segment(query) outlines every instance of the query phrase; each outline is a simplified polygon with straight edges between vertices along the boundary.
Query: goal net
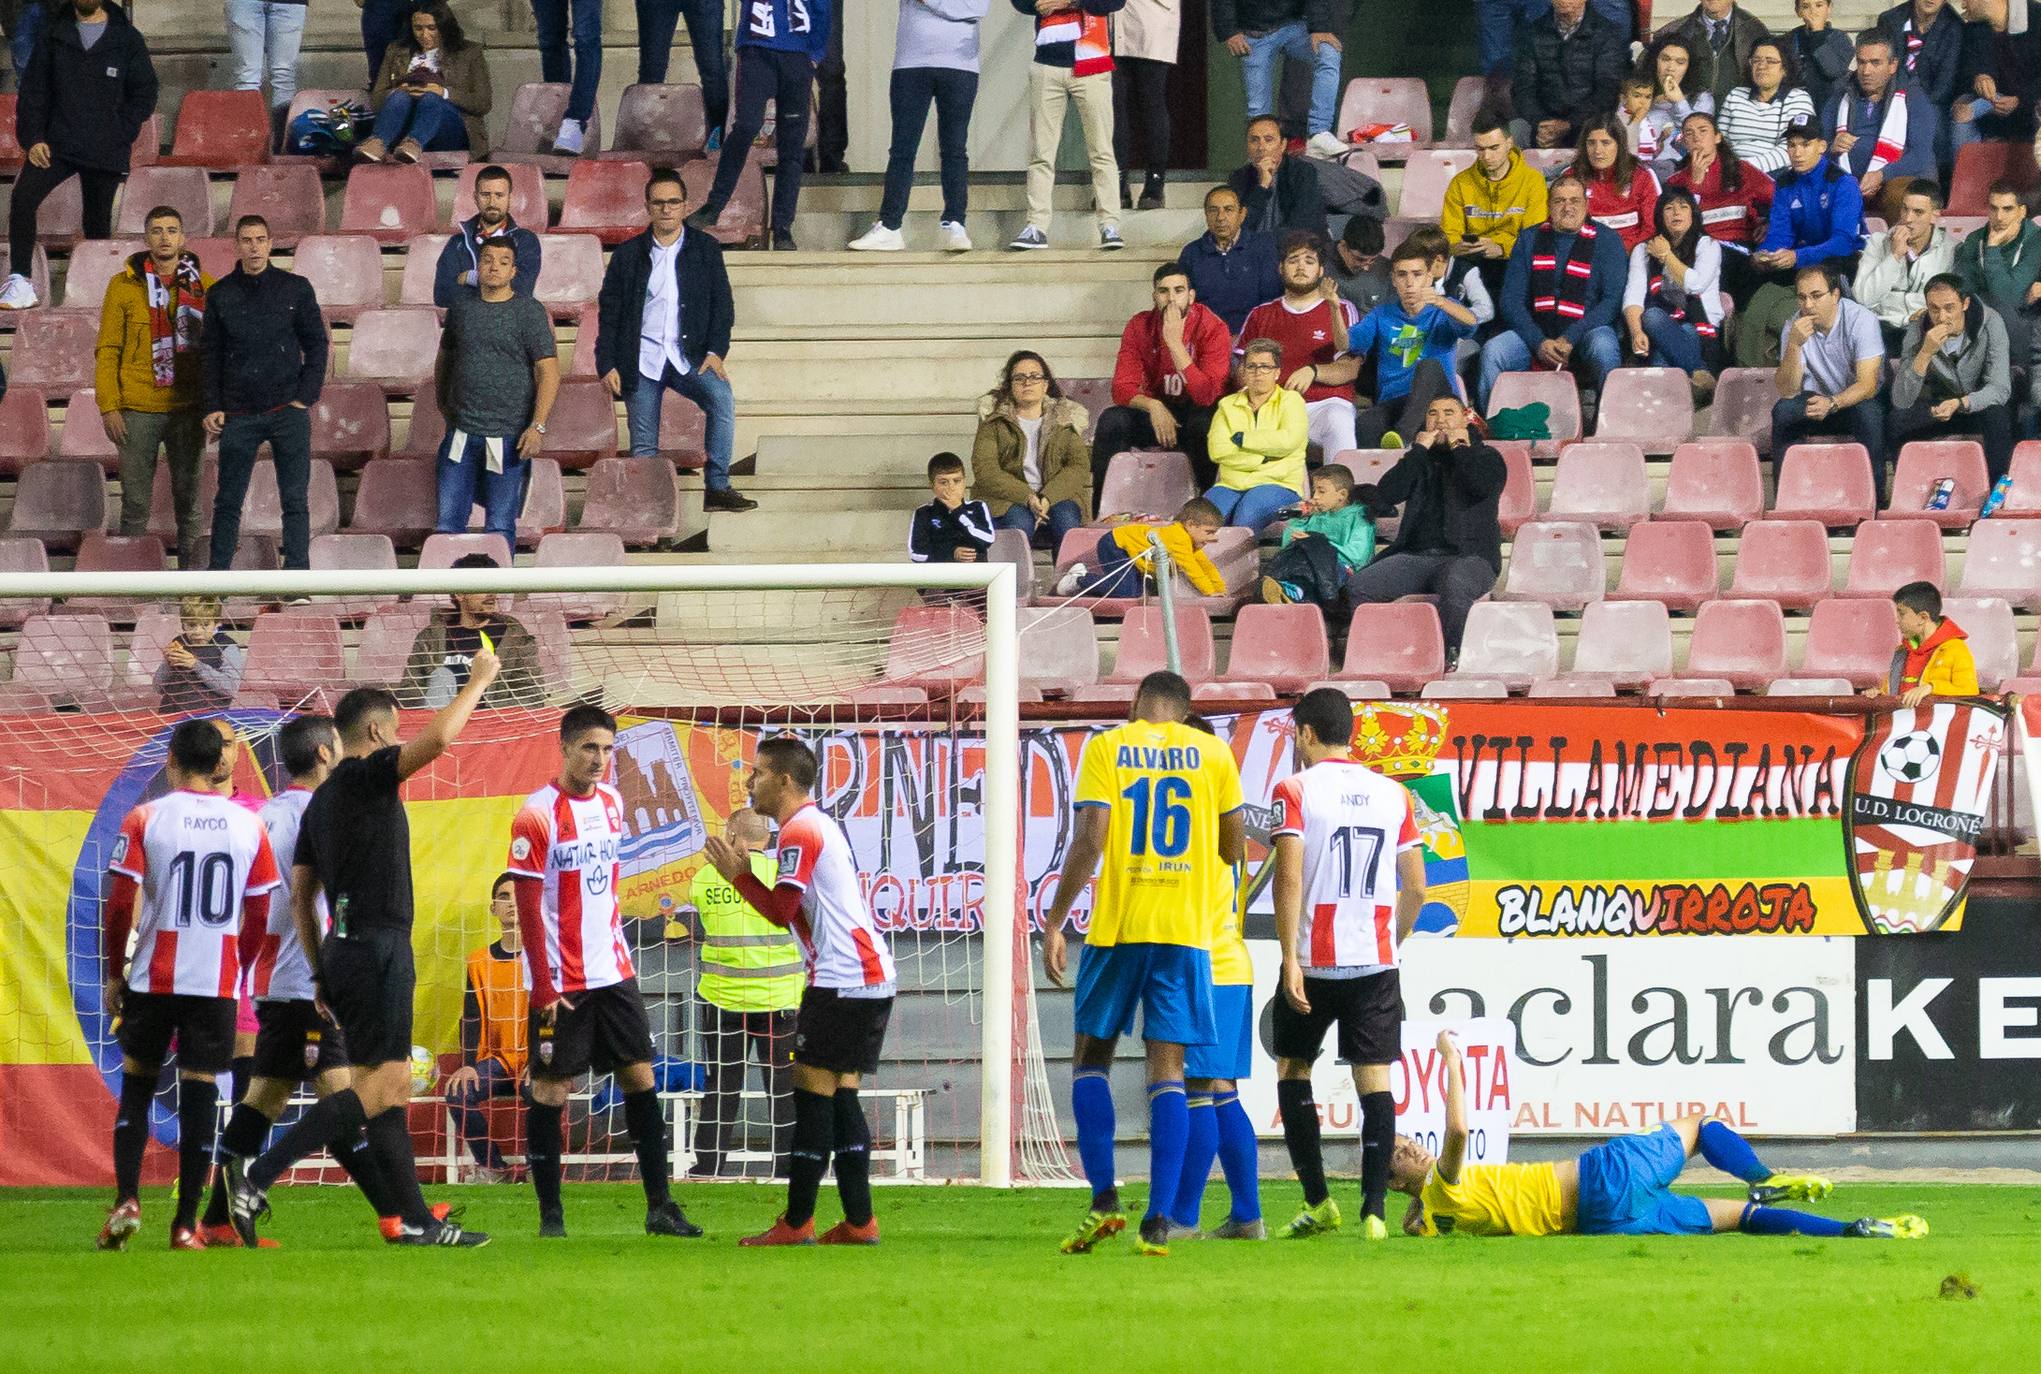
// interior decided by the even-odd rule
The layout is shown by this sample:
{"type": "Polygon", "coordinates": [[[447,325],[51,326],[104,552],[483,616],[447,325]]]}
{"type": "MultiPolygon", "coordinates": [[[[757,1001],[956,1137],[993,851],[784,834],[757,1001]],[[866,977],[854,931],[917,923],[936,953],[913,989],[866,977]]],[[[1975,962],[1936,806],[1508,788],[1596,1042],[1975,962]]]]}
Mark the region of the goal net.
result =
{"type": "MultiPolygon", "coordinates": [[[[866,895],[898,961],[899,991],[881,1069],[862,1094],[874,1129],[874,1177],[997,1183],[1062,1181],[1071,1175],[1043,1066],[1026,932],[1017,914],[1020,763],[1014,691],[1014,586],[1011,568],[815,567],[644,567],[320,573],[0,575],[0,1171],[0,1183],[98,1183],[110,1176],[109,1128],[121,1057],[101,991],[109,952],[99,948],[106,865],[125,812],[163,790],[168,733],[192,713],[225,719],[241,744],[227,788],[253,808],[287,786],[276,733],[293,714],[328,711],[355,684],[390,686],[407,706],[403,732],[416,731],[462,675],[482,624],[504,671],[454,750],[406,786],[416,898],[413,1139],[428,1181],[515,1177],[523,1156],[521,1077],[529,1065],[514,910],[494,893],[521,800],[557,775],[559,711],[592,700],[620,718],[613,779],[628,813],[619,880],[630,957],[649,1006],[676,1177],[768,1178],[782,1168],[791,1114],[787,1068],[799,983],[775,934],[736,925],[703,858],[706,838],[730,832],[759,742],[783,733],[808,741],[822,762],[818,801],[846,830],[866,895]]],[[[576,1083],[568,1118],[569,1178],[630,1178],[635,1170],[616,1085],[602,1075],[576,1083]]],[[[166,1068],[152,1125],[151,1178],[170,1177],[176,1128],[174,1065],[166,1068]]],[[[341,1177],[316,1161],[297,1179],[341,1177]]]]}

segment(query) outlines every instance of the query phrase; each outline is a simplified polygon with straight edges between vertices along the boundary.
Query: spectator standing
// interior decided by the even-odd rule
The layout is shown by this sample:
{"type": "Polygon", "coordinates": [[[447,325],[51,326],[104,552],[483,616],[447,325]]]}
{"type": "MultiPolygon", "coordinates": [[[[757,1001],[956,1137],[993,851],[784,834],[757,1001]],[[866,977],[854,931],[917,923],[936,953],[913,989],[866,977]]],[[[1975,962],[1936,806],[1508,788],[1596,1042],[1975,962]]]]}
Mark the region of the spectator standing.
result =
{"type": "Polygon", "coordinates": [[[2036,102],[2041,96],[2041,25],[2030,24],[2019,34],[2010,32],[2008,0],[1970,0],[1964,9],[1970,21],[1964,28],[1964,55],[1958,82],[1958,94],[1950,115],[1953,148],[1982,139],[2028,142],[2036,133],[2036,102]]]}
{"type": "Polygon", "coordinates": [[[1854,272],[1863,239],[1864,204],[1855,179],[1827,155],[1828,145],[1820,128],[1804,121],[1787,130],[1788,170],[1778,176],[1766,236],[1749,263],[1757,289],[1738,301],[1741,307],[1736,346],[1737,365],[1748,367],[1775,367],[1778,332],[1799,309],[1794,276],[1802,266],[1830,264],[1840,279],[1854,272]]]}
{"type": "Polygon", "coordinates": [[[1077,106],[1090,169],[1101,251],[1125,248],[1117,227],[1120,204],[1119,170],[1114,150],[1111,27],[1109,16],[1121,10],[1126,0],[1012,0],[1015,10],[1034,19],[1034,55],[1029,70],[1030,151],[1026,182],[1029,221],[1009,246],[1019,251],[1048,248],[1048,230],[1052,219],[1055,169],[1067,108],[1077,106]]]}
{"type": "Polygon", "coordinates": [[[1797,75],[1784,40],[1768,37],[1753,44],[1749,65],[1749,82],[1732,90],[1721,105],[1718,117],[1721,134],[1732,142],[1743,163],[1771,175],[1788,165],[1784,139],[1786,129],[1798,121],[1817,121],[1816,104],[1810,93],[1796,84],[1797,75]]]}
{"type": "Polygon", "coordinates": [[[1547,218],[1547,186],[1544,177],[1526,163],[1498,113],[1486,105],[1474,118],[1473,139],[1476,163],[1456,174],[1447,187],[1440,223],[1455,257],[1475,262],[1491,294],[1499,289],[1518,235],[1547,218]]]}
{"type": "Polygon", "coordinates": [[[511,287],[515,295],[532,296],[542,265],[542,246],[537,233],[516,223],[510,213],[513,194],[511,175],[502,166],[485,166],[475,177],[473,192],[477,213],[455,225],[456,232],[444,244],[435,268],[434,304],[444,311],[462,290],[479,288],[480,251],[483,244],[498,237],[510,243],[516,264],[511,287]]]}
{"type": "Polygon", "coordinates": [[[1689,115],[1682,129],[1688,155],[1667,180],[1667,186],[1689,190],[1698,205],[1702,230],[1719,243],[1722,254],[1721,287],[1736,301],[1748,301],[1752,288],[1750,253],[1766,236],[1776,190],[1772,178],[1743,160],[1738,149],[1725,138],[1714,117],[1702,112],[1689,115]]]}
{"type": "Polygon", "coordinates": [[[1892,660],[1886,691],[1912,708],[1936,696],[1976,696],[1980,690],[1974,659],[1964,631],[1944,615],[1940,591],[1929,581],[1915,581],[1896,590],[1893,601],[1900,641],[1892,660]]]}
{"type": "Polygon", "coordinates": [[[1696,96],[1704,92],[1712,97],[1713,108],[1720,108],[1730,91],[1744,78],[1754,44],[1768,34],[1763,23],[1732,0],[1702,0],[1691,14],[1660,29],[1658,39],[1677,37],[1686,45],[1692,60],[1685,89],[1696,96]]]}
{"type": "Polygon", "coordinates": [[[1252,116],[1246,130],[1248,163],[1231,173],[1227,182],[1245,208],[1247,228],[1273,236],[1298,229],[1322,239],[1327,236],[1327,222],[1322,188],[1316,166],[1307,159],[1291,156],[1279,125],[1274,116],[1252,116]]]}
{"type": "Polygon", "coordinates": [[[1133,315],[1124,327],[1112,378],[1112,404],[1099,417],[1091,449],[1091,493],[1096,500],[1113,456],[1137,447],[1171,449],[1186,453],[1198,488],[1209,486],[1216,476],[1205,447],[1213,408],[1229,383],[1232,335],[1225,323],[1199,300],[1187,271],[1180,263],[1164,263],[1152,275],[1152,307],[1133,315]]]}
{"type": "Polygon", "coordinates": [[[102,0],[73,0],[57,9],[52,1],[27,68],[20,74],[15,129],[26,159],[14,182],[9,213],[9,276],[0,291],[0,310],[32,309],[39,304],[30,276],[36,244],[39,208],[51,192],[76,175],[80,182],[86,238],[111,238],[113,198],[130,164],[131,148],[155,106],[159,86],[145,40],[122,8],[102,0]]]}
{"type": "Polygon", "coordinates": [[[226,710],[237,691],[245,668],[245,651],[221,626],[222,601],[215,596],[186,596],[179,603],[180,629],[165,646],[163,660],[152,677],[159,696],[158,712],[168,715],[226,710]]]}
{"type": "Polygon", "coordinates": [[[1349,334],[1348,349],[1357,360],[1372,357],[1375,368],[1374,404],[1359,412],[1354,425],[1357,448],[1403,447],[1399,431],[1416,431],[1424,423],[1431,401],[1441,394],[1457,394],[1455,375],[1458,343],[1473,336],[1479,320],[1471,309],[1437,290],[1429,248],[1414,235],[1392,254],[1391,273],[1394,294],[1364,315],[1349,334]]]}
{"type": "Polygon", "coordinates": [[[1590,219],[1620,236],[1625,254],[1649,237],[1653,214],[1661,187],[1655,174],[1630,154],[1624,135],[1613,115],[1605,114],[1589,120],[1583,128],[1574,164],[1586,186],[1590,219]]]}
{"type": "Polygon", "coordinates": [[[1247,215],[1242,197],[1229,186],[1219,186],[1206,193],[1203,209],[1208,232],[1180,249],[1176,260],[1186,269],[1197,298],[1224,322],[1231,335],[1237,336],[1248,314],[1260,303],[1274,298],[1282,292],[1274,235],[1244,228],[1247,215]]]}
{"type": "Polygon", "coordinates": [[[281,132],[285,116],[298,87],[297,71],[309,0],[225,0],[224,13],[231,65],[230,89],[260,90],[268,80],[272,145],[281,132]]]}
{"type": "Polygon", "coordinates": [[[1083,405],[1064,396],[1045,360],[1037,353],[1023,349],[1008,357],[1000,385],[979,399],[979,422],[972,449],[972,492],[1000,528],[1021,530],[1033,542],[1059,548],[1063,535],[1085,523],[1092,510],[1091,453],[1083,438],[1088,416],[1083,405]]]}
{"type": "Polygon", "coordinates": [[[689,218],[689,227],[711,234],[735,190],[764,122],[766,101],[775,104],[776,163],[771,201],[771,244],[775,250],[793,250],[791,227],[797,213],[816,65],[827,50],[832,15],[830,0],[754,0],[744,7],[736,38],[737,112],[718,156],[716,175],[704,205],[689,218]]]}
{"type": "Polygon", "coordinates": [[[1304,493],[1309,424],[1305,400],[1298,389],[1278,384],[1285,359],[1281,343],[1256,336],[1245,344],[1241,366],[1243,389],[1220,398],[1209,431],[1208,452],[1218,470],[1217,483],[1204,494],[1224,523],[1257,532],[1287,506],[1295,503],[1304,493]]]}
{"type": "Polygon", "coordinates": [[[910,560],[916,563],[973,563],[985,560],[996,532],[991,513],[984,500],[966,500],[965,463],[955,453],[943,452],[931,456],[926,468],[932,499],[914,512],[908,545],[910,560]]]}
{"type": "Polygon", "coordinates": [[[1896,450],[1911,440],[1979,434],[1993,482],[2008,473],[2014,441],[2011,362],[2006,326],[1994,311],[1964,290],[1960,278],[1944,272],[1927,283],[1922,311],[1909,322],[1898,350],[1891,390],[1890,444],[1896,450]]]}
{"type": "Polygon", "coordinates": [[[1830,25],[1832,0],[1795,0],[1794,12],[1803,22],[1787,36],[1795,68],[1817,111],[1827,109],[1846,83],[1855,55],[1854,45],[1849,35],[1830,25]]]}
{"type": "Polygon", "coordinates": [[[1690,191],[1675,186],[1661,194],[1654,213],[1653,236],[1631,250],[1623,313],[1633,359],[1653,367],[1677,367],[1690,375],[1699,405],[1712,393],[1720,363],[1720,329],[1723,317],[1720,290],[1723,245],[1703,231],[1699,206],[1690,191]]]}
{"type": "Polygon", "coordinates": [[[1774,378],[1781,398],[1773,408],[1772,444],[1775,456],[1814,435],[1841,435],[1864,446],[1870,457],[1873,480],[1882,505],[1886,446],[1883,406],[1879,393],[1885,351],[1875,315],[1843,294],[1836,268],[1827,262],[1799,267],[1795,281],[1799,312],[1783,329],[1780,343],[1781,359],[1774,378]]]}
{"type": "Polygon", "coordinates": [[[1588,9],[1586,0],[1553,0],[1552,10],[1532,23],[1517,47],[1512,94],[1518,118],[1511,131],[1518,145],[1557,149],[1573,144],[1586,121],[1616,109],[1621,79],[1629,65],[1627,40],[1609,20],[1588,9]]]}
{"type": "Polygon", "coordinates": [[[420,0],[355,0],[361,12],[360,27],[367,64],[367,84],[373,84],[389,45],[409,31],[409,17],[420,0]]]}
{"type": "MultiPolygon", "coordinates": [[[[1280,346],[1279,358],[1291,368],[1281,383],[1304,397],[1311,443],[1318,444],[1325,459],[1356,447],[1354,382],[1361,366],[1350,350],[1350,335],[1361,319],[1352,303],[1340,299],[1323,271],[1319,241],[1308,233],[1292,231],[1281,240],[1283,294],[1251,311],[1241,333],[1242,340],[1272,340],[1280,346]]],[[[1294,490],[1302,494],[1301,472],[1294,490]]],[[[1238,349],[1244,365],[1247,348],[1238,349]]]]}
{"type": "Polygon", "coordinates": [[[494,101],[482,46],[467,39],[444,0],[427,0],[411,11],[408,34],[389,44],[369,97],[375,116],[371,137],[357,147],[357,157],[377,163],[387,156],[399,162],[416,163],[424,152],[466,150],[479,159],[488,153],[486,119],[494,101]]]}
{"type": "Polygon", "coordinates": [[[1956,247],[1953,268],[1962,279],[1964,295],[1978,298],[2000,316],[2008,331],[2010,356],[2016,367],[2030,364],[2034,323],[2041,300],[2041,238],[2041,228],[2030,222],[2021,192],[2010,181],[2000,180],[1990,185],[1987,195],[1987,224],[1956,247]]]}
{"type": "Polygon", "coordinates": [[[938,232],[944,251],[969,252],[972,246],[965,224],[968,210],[968,132],[980,74],[980,30],[991,0],[901,0],[889,91],[892,131],[880,213],[874,226],[847,246],[855,251],[898,251],[906,247],[902,229],[914,178],[914,165],[931,103],[935,108],[944,206],[938,232]]]}
{"type": "Polygon", "coordinates": [[[458,1129],[475,1162],[481,1182],[501,1182],[514,1172],[490,1134],[489,1100],[518,1097],[528,1058],[528,995],[526,991],[512,875],[503,872],[492,886],[491,914],[499,924],[499,938],[467,956],[461,1027],[461,1067],[447,1077],[443,1092],[458,1129]]]}
{"type": "Polygon", "coordinates": [[[120,534],[131,537],[147,534],[159,450],[167,460],[176,519],[179,566],[187,571],[204,565],[199,501],[204,434],[201,411],[202,337],[207,295],[214,284],[187,250],[181,215],[173,206],[156,206],[145,219],[145,250],[133,255],[106,286],[95,358],[95,395],[103,428],[120,453],[121,509],[120,534]]]}
{"type": "Polygon", "coordinates": [[[1952,10],[1946,0],[1908,0],[1881,13],[1877,23],[1891,39],[1902,80],[1919,102],[1932,106],[1937,112],[1937,142],[1934,148],[1935,173],[1950,166],[1952,160],[1951,135],[1954,106],[1960,89],[1965,57],[1964,19],[1960,11],[1952,10]]]}
{"type": "MultiPolygon", "coordinates": [[[[544,696],[535,640],[520,622],[500,612],[498,594],[487,592],[452,595],[450,608],[437,615],[420,630],[413,643],[398,695],[403,704],[437,709],[447,704],[467,684],[474,660],[486,640],[500,665],[500,672],[481,697],[480,706],[541,705],[544,696]]],[[[453,569],[493,569],[503,566],[488,554],[477,552],[455,559],[453,569]]]]}
{"type": "Polygon", "coordinates": [[[587,125],[595,111],[602,70],[603,0],[530,0],[536,26],[542,82],[570,85],[569,99],[553,142],[554,152],[577,157],[584,151],[587,125]]]}
{"type": "Polygon", "coordinates": [[[1879,28],[1858,37],[1855,74],[1823,116],[1823,130],[1832,152],[1858,183],[1864,205],[1888,219],[1897,219],[1906,184],[1915,177],[1935,177],[1938,118],[1935,108],[1924,100],[1911,98],[1909,90],[1900,83],[1893,39],[1879,28]]]}
{"type": "Polygon", "coordinates": [[[1180,28],[1179,0],[1128,0],[1113,28],[1114,60],[1113,84],[1116,158],[1123,180],[1123,201],[1140,210],[1163,209],[1165,179],[1170,163],[1171,139],[1168,84],[1178,51],[1180,28]],[[1137,199],[1128,182],[1137,157],[1146,173],[1137,199]],[[1138,154],[1133,136],[1137,123],[1142,134],[1138,154]]]}
{"type": "Polygon", "coordinates": [[[544,304],[514,291],[515,246],[501,236],[485,241],[478,255],[478,290],[458,293],[447,310],[434,370],[435,393],[447,427],[437,455],[438,532],[466,533],[475,503],[484,507],[486,532],[502,536],[506,549],[516,549],[518,518],[530,480],[530,460],[540,455],[560,379],[554,333],[544,304]]]}
{"type": "Polygon", "coordinates": [[[686,20],[691,54],[698,72],[703,96],[708,133],[706,152],[718,152],[729,111],[729,65],[725,51],[724,0],[634,0],[639,34],[639,84],[665,84],[668,78],[674,34],[680,18],[686,20]]]}
{"type": "Polygon", "coordinates": [[[229,570],[238,544],[242,507],[259,448],[268,443],[275,467],[282,512],[282,555],[285,569],[309,568],[310,410],[321,394],[330,349],[326,327],[312,287],[304,277],[271,265],[272,238],[265,218],[246,214],[236,223],[237,267],[208,290],[202,332],[204,430],[219,442],[219,483],[212,517],[209,570],[229,570]]]}
{"type": "Polygon", "coordinates": [[[848,111],[848,72],[843,45],[843,25],[839,22],[830,26],[823,52],[816,64],[815,93],[816,148],[815,153],[815,171],[827,175],[842,175],[848,172],[845,156],[849,144],[848,111]]]}
{"type": "Polygon", "coordinates": [[[1312,70],[1307,149],[1318,157],[1341,157],[1349,148],[1332,128],[1340,96],[1342,45],[1338,32],[1338,15],[1332,0],[1211,0],[1211,24],[1214,37],[1241,61],[1249,119],[1273,115],[1284,59],[1308,64],[1312,70]]]}
{"type": "Polygon", "coordinates": [[[655,167],[646,188],[649,229],[612,251],[599,294],[596,368],[612,395],[625,399],[632,455],[657,456],[663,395],[670,388],[701,407],[706,421],[705,509],[737,513],[757,506],[729,485],[736,404],[725,366],[734,318],[734,305],[720,244],[710,234],[685,230],[686,194],[677,171],[655,167]]]}
{"type": "Polygon", "coordinates": [[[1587,219],[1587,192],[1580,178],[1569,172],[1555,180],[1549,192],[1550,221],[1518,237],[1497,304],[1505,328],[1490,338],[1481,351],[1478,402],[1485,409],[1496,379],[1505,371],[1573,369],[1598,388],[1605,374],[1621,364],[1614,324],[1626,281],[1625,255],[1617,232],[1595,225],[1587,219]]]}
{"type": "Polygon", "coordinates": [[[1851,296],[1879,318],[1888,350],[1895,349],[1909,322],[1922,312],[1928,282],[1952,269],[1955,245],[1951,235],[1939,222],[1944,202],[1940,186],[1927,179],[1917,179],[1906,190],[1899,219],[1887,233],[1870,237],[1851,285],[1851,296]]]}

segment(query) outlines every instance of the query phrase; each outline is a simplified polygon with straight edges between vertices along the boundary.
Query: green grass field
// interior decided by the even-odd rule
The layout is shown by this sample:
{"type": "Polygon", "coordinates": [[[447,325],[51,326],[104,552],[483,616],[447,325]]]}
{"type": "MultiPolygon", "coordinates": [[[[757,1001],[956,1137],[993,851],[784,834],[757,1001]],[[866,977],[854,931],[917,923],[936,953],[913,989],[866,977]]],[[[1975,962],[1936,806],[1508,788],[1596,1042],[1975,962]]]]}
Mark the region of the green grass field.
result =
{"type": "MultiPolygon", "coordinates": [[[[1059,1257],[1055,1243],[1081,1210],[1077,1192],[879,1189],[885,1244],[877,1250],[738,1251],[734,1239],[770,1221],[781,1194],[761,1186],[685,1186],[679,1196],[711,1235],[704,1241],[653,1240],[641,1234],[642,1197],[633,1185],[569,1188],[569,1241],[539,1244],[528,1188],[429,1189],[468,1203],[467,1221],[496,1235],[477,1252],[399,1251],[382,1246],[358,1196],[340,1188],[279,1189],[268,1230],[286,1249],[182,1255],[165,1249],[169,1206],[161,1189],[145,1198],[145,1229],[128,1254],[97,1254],[90,1245],[107,1204],[101,1191],[0,1192],[0,1371],[125,1370],[379,1371],[421,1369],[607,1374],[612,1370],[1130,1370],[1566,1371],[2005,1370],[2028,1364],[2041,1338],[2041,1190],[1991,1186],[1843,1185],[1824,1210],[1836,1215],[1923,1212],[1935,1235],[1916,1243],[1711,1238],[1402,1239],[1367,1247],[1350,1233],[1304,1242],[1180,1244],[1168,1259],[1138,1259],[1123,1239],[1088,1257],[1059,1257]],[[1941,1296],[1951,1274],[1975,1286],[1974,1298],[1941,1296]]],[[[1288,1218],[1295,1187],[1272,1180],[1265,1199],[1272,1216],[1288,1218]]],[[[821,1221],[835,1220],[834,1195],[825,1188],[821,1221]]]]}

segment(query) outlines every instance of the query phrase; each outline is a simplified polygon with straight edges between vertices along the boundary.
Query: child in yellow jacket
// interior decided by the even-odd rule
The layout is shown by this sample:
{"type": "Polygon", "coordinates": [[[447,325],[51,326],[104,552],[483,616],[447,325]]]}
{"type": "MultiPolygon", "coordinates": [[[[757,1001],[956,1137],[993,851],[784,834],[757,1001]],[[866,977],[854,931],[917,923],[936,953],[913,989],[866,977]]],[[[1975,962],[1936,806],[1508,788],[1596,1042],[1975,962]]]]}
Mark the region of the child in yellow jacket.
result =
{"type": "Polygon", "coordinates": [[[1098,567],[1094,572],[1081,563],[1072,566],[1054,587],[1057,596],[1134,597],[1140,595],[1153,570],[1152,541],[1158,541],[1175,569],[1181,572],[1200,595],[1219,596],[1226,592],[1225,580],[1204,550],[1216,538],[1224,521],[1217,507],[1202,497],[1186,502],[1171,523],[1128,522],[1102,534],[1097,546],[1098,567]]]}
{"type": "Polygon", "coordinates": [[[1886,692],[1899,697],[1905,706],[1916,706],[1934,696],[1975,696],[1980,690],[1974,657],[1968,645],[1966,634],[1954,621],[1943,617],[1940,591],[1927,581],[1917,581],[1901,587],[1892,596],[1901,643],[1894,652],[1886,692]]]}

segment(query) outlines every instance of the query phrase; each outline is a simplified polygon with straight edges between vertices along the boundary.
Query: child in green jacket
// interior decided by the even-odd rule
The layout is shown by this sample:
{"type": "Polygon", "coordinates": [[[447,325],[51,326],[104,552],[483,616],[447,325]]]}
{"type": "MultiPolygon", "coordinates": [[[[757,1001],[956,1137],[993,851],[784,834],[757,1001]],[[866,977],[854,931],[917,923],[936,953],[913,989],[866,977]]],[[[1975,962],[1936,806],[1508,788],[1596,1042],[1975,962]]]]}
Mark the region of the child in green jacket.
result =
{"type": "Polygon", "coordinates": [[[1269,561],[1261,585],[1262,599],[1269,604],[1310,603],[1326,610],[1336,610],[1343,596],[1347,576],[1370,561],[1375,550],[1375,530],[1363,498],[1372,494],[1372,488],[1356,489],[1350,469],[1329,463],[1311,476],[1311,500],[1302,506],[1303,515],[1286,523],[1282,549],[1269,561]]]}

